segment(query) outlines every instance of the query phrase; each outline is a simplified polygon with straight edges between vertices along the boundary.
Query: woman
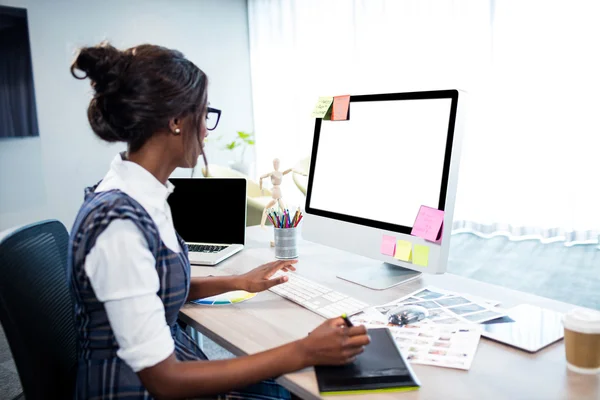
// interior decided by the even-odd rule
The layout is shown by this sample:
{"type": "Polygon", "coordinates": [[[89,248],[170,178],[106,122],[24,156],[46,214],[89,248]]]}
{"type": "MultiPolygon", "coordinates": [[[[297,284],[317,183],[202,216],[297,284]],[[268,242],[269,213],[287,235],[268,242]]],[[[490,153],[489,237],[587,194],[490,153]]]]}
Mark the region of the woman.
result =
{"type": "Polygon", "coordinates": [[[127,142],[127,150],[115,158],[108,173],[99,184],[86,190],[86,197],[72,230],[69,260],[69,278],[74,292],[76,318],[79,334],[79,358],[75,398],[114,399],[182,398],[218,395],[249,398],[287,398],[289,393],[268,379],[312,365],[349,363],[369,341],[364,327],[345,327],[342,318],[326,321],[304,339],[255,355],[222,361],[210,361],[177,323],[178,310],[186,301],[240,289],[257,293],[284,282],[287,278],[269,279],[277,270],[294,270],[294,262],[277,261],[259,267],[244,275],[229,277],[191,278],[186,245],[175,232],[166,200],[173,187],[167,180],[176,167],[194,168],[200,155],[207,161],[202,149],[208,129],[215,129],[220,112],[207,106],[207,76],[179,52],[152,45],[141,45],[122,52],[107,44],[82,49],[70,69],[77,79],[90,78],[95,93],[88,109],[88,118],[95,135],[108,142],[127,142]]]}

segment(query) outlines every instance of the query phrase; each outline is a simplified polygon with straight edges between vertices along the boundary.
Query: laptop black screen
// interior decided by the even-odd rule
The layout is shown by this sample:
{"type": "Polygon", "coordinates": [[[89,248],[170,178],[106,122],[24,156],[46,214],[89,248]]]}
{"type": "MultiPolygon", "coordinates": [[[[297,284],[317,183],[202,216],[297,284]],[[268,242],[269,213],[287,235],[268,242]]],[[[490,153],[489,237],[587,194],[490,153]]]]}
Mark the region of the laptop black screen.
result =
{"type": "Polygon", "coordinates": [[[187,242],[218,244],[244,244],[246,217],[246,179],[230,178],[170,178],[175,188],[168,199],[173,218],[174,227],[181,237],[187,242]]]}

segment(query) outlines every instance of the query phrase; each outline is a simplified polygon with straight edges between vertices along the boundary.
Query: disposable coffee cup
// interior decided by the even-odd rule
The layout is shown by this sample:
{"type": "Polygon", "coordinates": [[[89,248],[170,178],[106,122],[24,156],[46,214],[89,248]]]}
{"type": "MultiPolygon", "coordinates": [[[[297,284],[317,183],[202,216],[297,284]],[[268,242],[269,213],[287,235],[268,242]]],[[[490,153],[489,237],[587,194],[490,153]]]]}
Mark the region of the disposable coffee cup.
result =
{"type": "Polygon", "coordinates": [[[274,228],[275,257],[278,259],[293,259],[298,258],[298,228],[274,228]]]}
{"type": "Polygon", "coordinates": [[[564,330],[564,337],[567,365],[568,369],[574,372],[585,374],[600,374],[600,312],[586,309],[576,308],[565,315],[563,320],[564,330]]]}

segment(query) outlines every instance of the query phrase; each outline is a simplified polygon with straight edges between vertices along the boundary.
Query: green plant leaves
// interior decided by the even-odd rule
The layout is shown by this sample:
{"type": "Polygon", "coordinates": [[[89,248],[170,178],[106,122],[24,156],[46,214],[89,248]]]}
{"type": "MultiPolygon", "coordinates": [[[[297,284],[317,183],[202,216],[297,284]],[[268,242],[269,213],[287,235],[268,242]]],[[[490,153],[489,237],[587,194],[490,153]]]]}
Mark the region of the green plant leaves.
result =
{"type": "Polygon", "coordinates": [[[232,150],[241,145],[241,144],[235,141],[233,141],[225,146],[227,149],[232,150]]]}
{"type": "MultiPolygon", "coordinates": [[[[236,132],[238,136],[231,142],[225,145],[223,149],[233,150],[241,146],[246,145],[251,146],[255,145],[254,134],[252,133],[248,133],[241,131],[236,132]]],[[[217,137],[216,140],[220,140],[224,136],[220,135],[222,136],[217,137]]]]}

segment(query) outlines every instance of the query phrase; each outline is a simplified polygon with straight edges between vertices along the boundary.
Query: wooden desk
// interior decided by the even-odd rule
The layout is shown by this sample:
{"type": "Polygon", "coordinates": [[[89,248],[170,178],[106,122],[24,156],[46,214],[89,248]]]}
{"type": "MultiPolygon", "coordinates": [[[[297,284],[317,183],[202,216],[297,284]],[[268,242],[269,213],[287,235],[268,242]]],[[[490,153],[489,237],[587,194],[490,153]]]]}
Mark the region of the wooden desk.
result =
{"type": "MultiPolygon", "coordinates": [[[[455,370],[430,366],[414,365],[414,369],[422,384],[422,388],[415,392],[370,395],[368,399],[476,399],[487,400],[492,399],[523,400],[578,399],[600,400],[600,375],[589,376],[572,373],[566,369],[563,341],[557,343],[533,355],[482,338],[470,371],[455,370]]],[[[208,307],[188,304],[182,309],[181,318],[199,331],[236,355],[253,354],[303,337],[322,322],[323,318],[267,290],[246,303],[225,307],[208,307]]],[[[372,305],[388,302],[428,285],[484,297],[501,302],[501,306],[508,308],[524,302],[565,312],[574,306],[567,304],[503,288],[450,274],[438,275],[423,275],[421,279],[383,291],[374,291],[336,278],[336,271],[360,267],[367,260],[355,255],[308,242],[301,242],[298,269],[300,274],[372,305]]],[[[192,276],[239,274],[274,259],[274,249],[270,248],[271,230],[263,231],[258,227],[248,228],[247,249],[216,267],[192,267],[192,276]]],[[[314,370],[310,368],[278,378],[278,382],[303,399],[319,399],[314,370]]],[[[356,399],[361,396],[335,396],[339,400],[356,399]]]]}

